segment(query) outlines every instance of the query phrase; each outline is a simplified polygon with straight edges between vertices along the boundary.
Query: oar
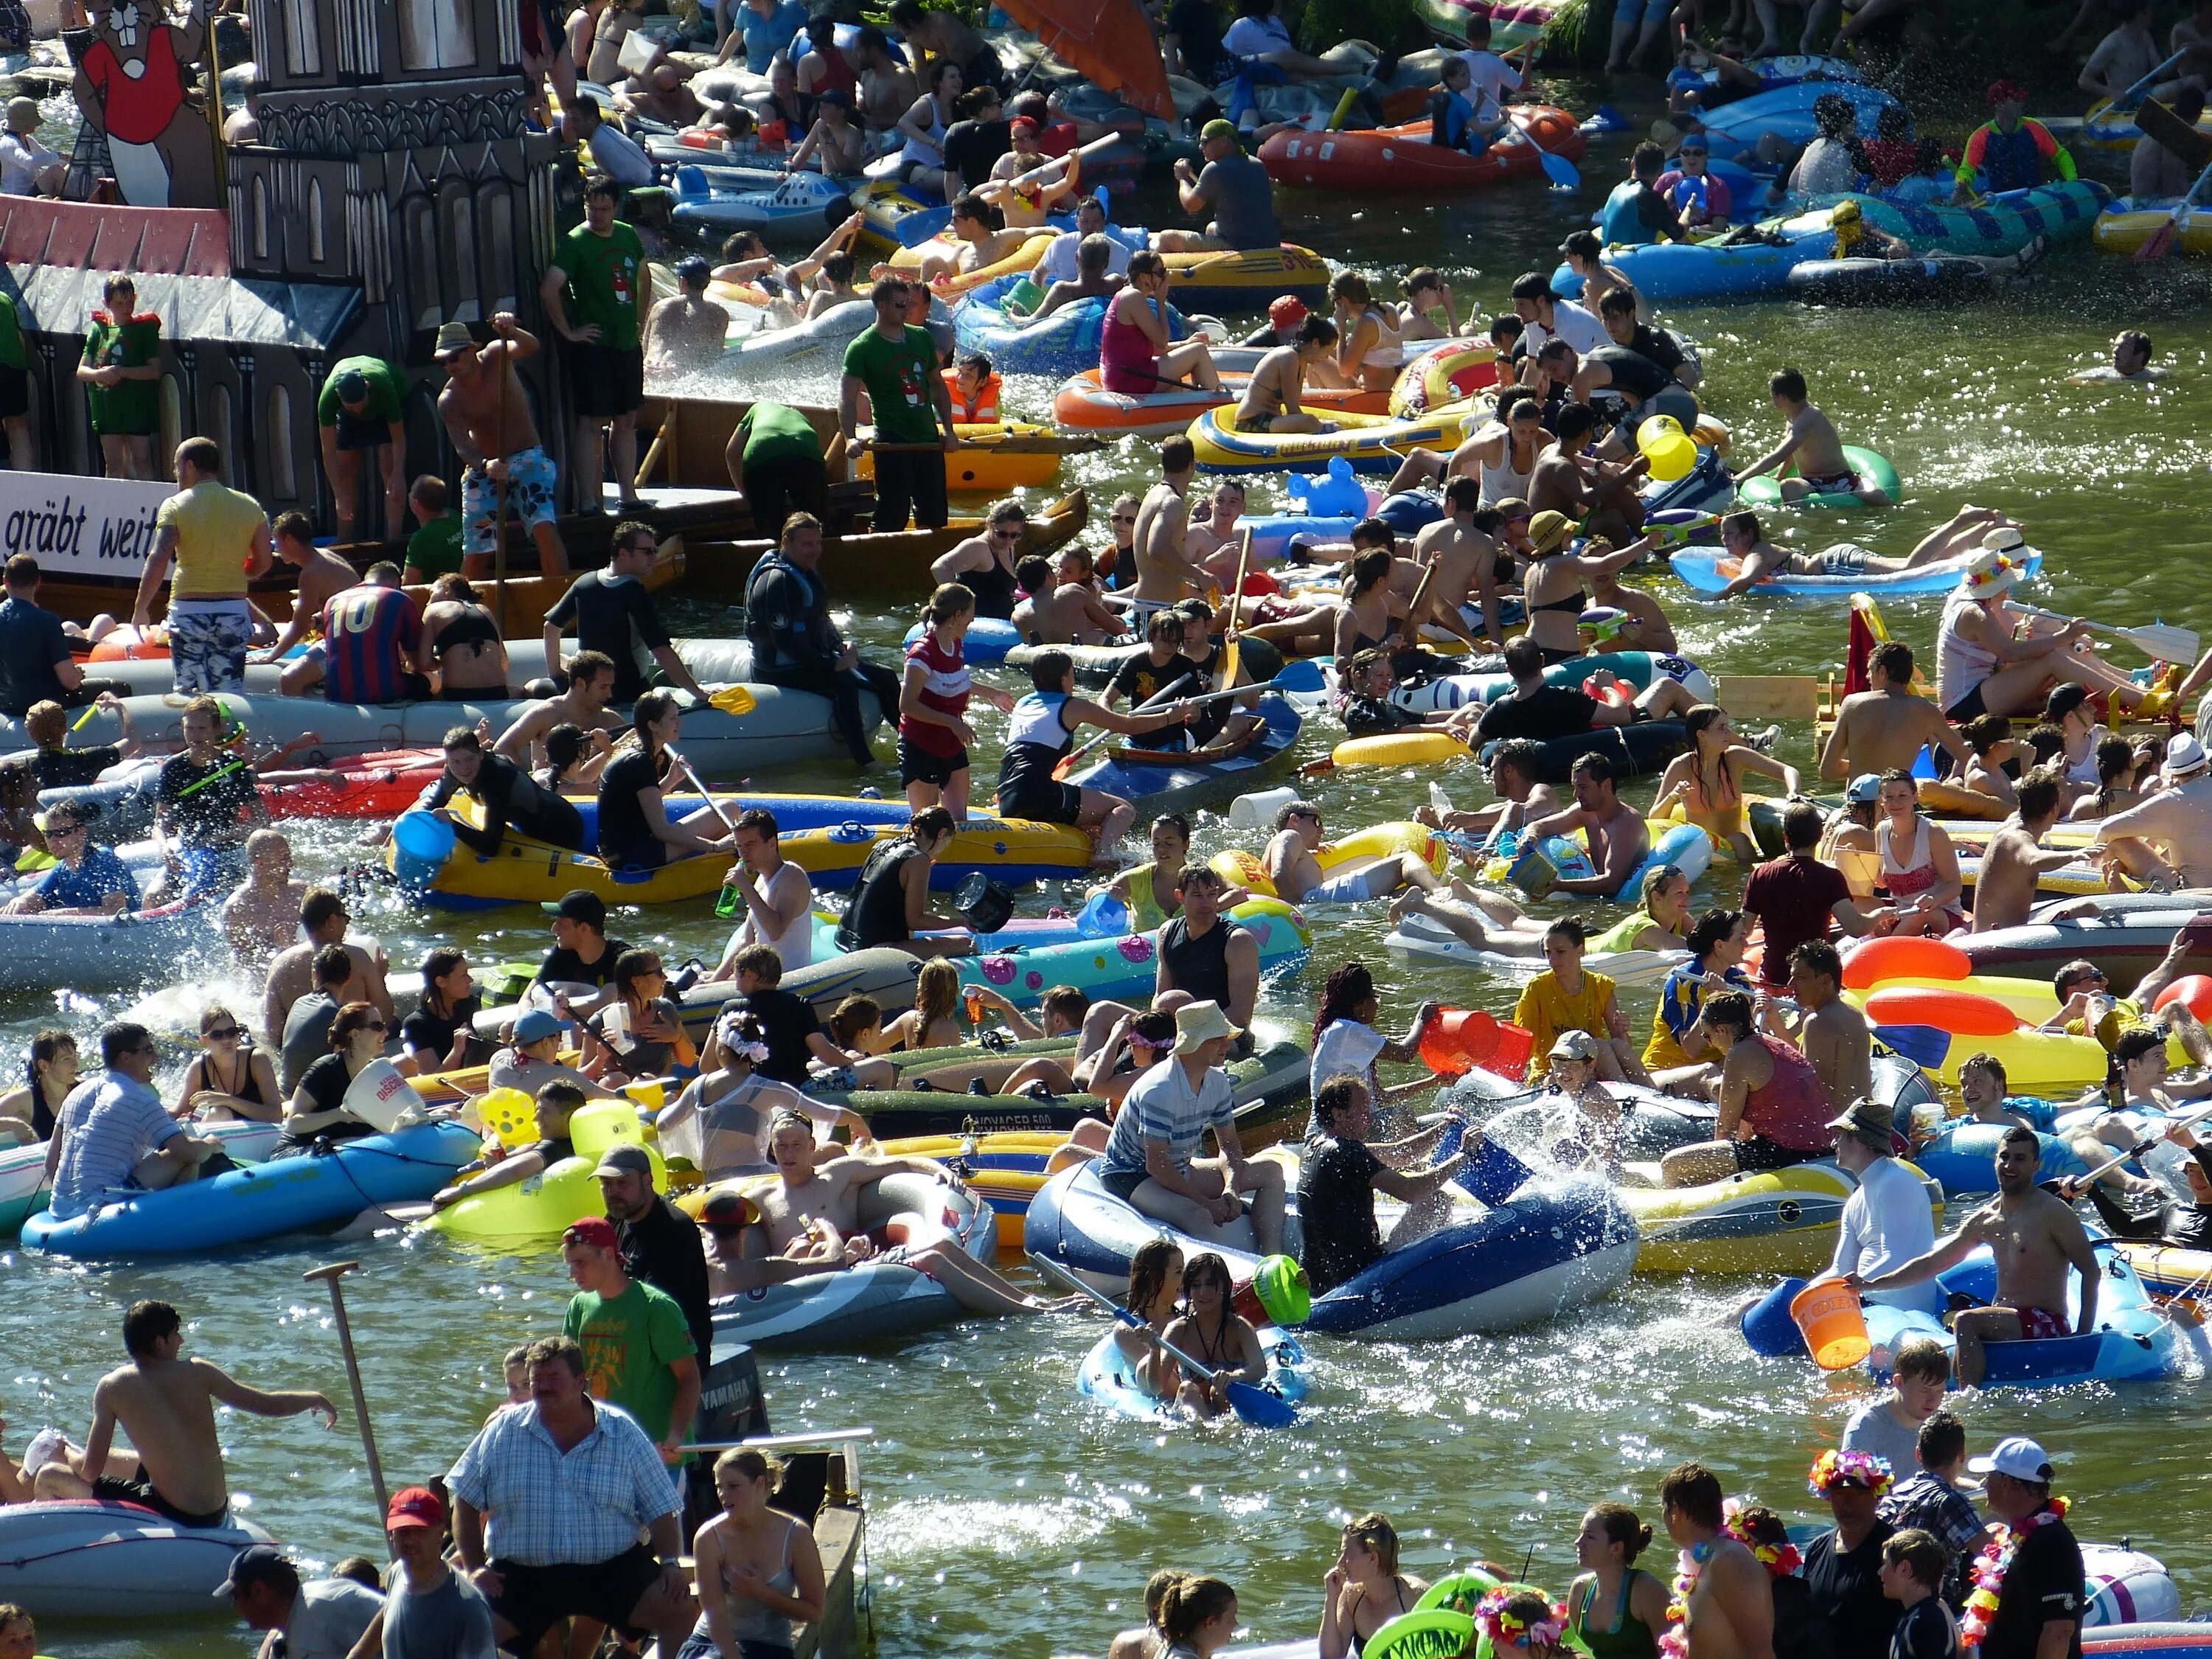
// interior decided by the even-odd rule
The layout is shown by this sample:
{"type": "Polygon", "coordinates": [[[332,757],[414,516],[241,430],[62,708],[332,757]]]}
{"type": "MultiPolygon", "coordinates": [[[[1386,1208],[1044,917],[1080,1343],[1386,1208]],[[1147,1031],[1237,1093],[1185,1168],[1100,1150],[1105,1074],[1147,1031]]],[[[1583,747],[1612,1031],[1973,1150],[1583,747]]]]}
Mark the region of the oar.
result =
{"type": "Polygon", "coordinates": [[[331,1295],[336,1326],[356,1414],[371,1483],[372,1495],[380,1516],[389,1508],[386,1480],[369,1413],[358,1361],[339,1280],[359,1266],[358,1262],[348,1261],[322,1267],[303,1273],[304,1280],[325,1282],[331,1295]]]}
{"type": "Polygon", "coordinates": [[[2188,48],[2175,52],[2116,98],[2109,101],[2103,109],[2091,113],[2084,121],[2085,127],[2095,122],[2104,115],[2117,111],[2124,112],[2131,110],[2163,74],[2188,55],[2188,48]]]}
{"type": "MultiPolygon", "coordinates": [[[[1054,775],[1055,779],[1065,779],[1072,769],[1075,760],[1109,736],[1114,734],[1111,728],[1102,728],[1099,734],[1073,749],[1054,766],[1054,775]]],[[[1132,714],[1152,708],[1170,699],[1192,677],[1184,674],[1132,709],[1132,714]]]]}
{"type": "Polygon", "coordinates": [[[1235,581],[1229,601],[1231,623],[1219,670],[1221,687],[1226,688],[1233,684],[1240,667],[1241,650],[1241,599],[1249,566],[1252,536],[1252,527],[1248,524],[1240,530],[1240,551],[1235,581]]]}
{"type": "Polygon", "coordinates": [[[1194,707],[1223,700],[1273,690],[1316,691],[1324,689],[1327,682],[1318,664],[1304,659],[1287,664],[1282,672],[1267,683],[1232,687],[1201,695],[1188,700],[1194,707]]]}
{"type": "Polygon", "coordinates": [[[724,829],[734,838],[735,826],[691,763],[671,745],[665,745],[664,750],[676,767],[679,768],[700,793],[710,811],[724,829]]]}
{"type": "MultiPolygon", "coordinates": [[[[2070,1179],[2085,1183],[2094,1182],[2117,1167],[2154,1149],[2166,1135],[2160,1133],[2148,1136],[2082,1175],[2070,1179]]],[[[2168,1119],[2159,1127],[2168,1133],[2174,1127],[2191,1127],[2212,1115],[2212,1106],[2208,1106],[2179,1119],[2168,1119]]]]}
{"type": "MultiPolygon", "coordinates": [[[[2157,622],[2148,625],[2130,628],[2091,621],[2085,624],[2093,629],[2120,640],[2154,659],[2172,662],[2193,663],[2200,653],[2200,636],[2192,629],[2157,622]]],[[[2063,621],[2073,620],[2061,613],[2016,603],[2012,608],[2023,614],[2063,621]]]]}
{"type": "Polygon", "coordinates": [[[2209,166],[2133,257],[2135,261],[2148,263],[2160,262],[2167,257],[2178,235],[2183,216],[2192,211],[2194,203],[2212,177],[2212,166],[2209,166]]]}
{"type": "MultiPolygon", "coordinates": [[[[1241,1420],[1253,1426],[1272,1428],[1294,1426],[1299,1419],[1295,1407],[1274,1393],[1237,1380],[1221,1384],[1231,1407],[1241,1420]]],[[[1119,1320],[1150,1334],[1146,1322],[1132,1310],[1121,1307],[1057,1263],[1031,1251],[1027,1258],[1042,1272],[1091,1298],[1119,1320]]],[[[1212,1378],[1213,1372],[1161,1337],[1152,1339],[1197,1376],[1212,1378]]]]}

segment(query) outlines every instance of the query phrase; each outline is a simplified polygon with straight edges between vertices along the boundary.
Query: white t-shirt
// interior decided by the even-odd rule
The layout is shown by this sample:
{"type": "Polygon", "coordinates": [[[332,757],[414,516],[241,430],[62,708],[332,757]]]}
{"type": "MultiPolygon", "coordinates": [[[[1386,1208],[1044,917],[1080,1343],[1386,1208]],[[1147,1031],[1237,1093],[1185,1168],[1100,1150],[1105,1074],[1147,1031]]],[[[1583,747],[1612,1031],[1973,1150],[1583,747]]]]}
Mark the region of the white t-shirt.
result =
{"type": "Polygon", "coordinates": [[[1528,356],[1533,359],[1553,337],[1562,338],[1582,357],[1595,347],[1611,342],[1601,324],[1594,314],[1571,301],[1555,301],[1553,325],[1548,328],[1539,321],[1527,324],[1523,336],[1528,356]]]}
{"type": "Polygon", "coordinates": [[[658,176],[651,158],[635,141],[611,125],[604,121],[590,139],[588,147],[599,169],[625,189],[653,185],[658,176]]]}
{"type": "MultiPolygon", "coordinates": [[[[1054,238],[1037,267],[1036,280],[1046,287],[1055,282],[1075,282],[1079,275],[1078,255],[1082,236],[1077,232],[1065,232],[1054,238]]],[[[1115,229],[1104,231],[1111,247],[1106,273],[1110,276],[1127,274],[1132,249],[1115,229]]]]}
{"type": "Polygon", "coordinates": [[[1524,77],[1494,52],[1468,49],[1454,54],[1468,65],[1472,78],[1468,96],[1476,107],[1478,120],[1494,118],[1506,93],[1521,89],[1524,77]]]}
{"type": "MultiPolygon", "coordinates": [[[[1844,1205],[1832,1273],[1839,1275],[1855,1272],[1869,1278],[1881,1276],[1932,1250],[1935,1238],[1931,1206],[1920,1180],[1894,1158],[1884,1157],[1860,1174],[1857,1187],[1844,1205]]],[[[1931,1281],[1892,1291],[1867,1293],[1868,1299],[1899,1307],[1938,1313],[1945,1303],[1942,1287],[1931,1281]]]]}
{"type": "MultiPolygon", "coordinates": [[[[1310,1094],[1316,1098],[1324,1082],[1339,1074],[1361,1077],[1378,1112],[1382,1108],[1374,1066],[1388,1040],[1372,1028],[1358,1021],[1340,1018],[1322,1030],[1314,1048],[1310,1074],[1310,1094]]],[[[1310,1137],[1317,1129],[1310,1113],[1306,1132],[1310,1137]]]]}
{"type": "Polygon", "coordinates": [[[1254,58],[1295,50],[1287,26],[1279,18],[1271,15],[1263,17],[1243,16],[1234,21],[1223,36],[1223,47],[1231,56],[1241,58],[1254,58]]]}

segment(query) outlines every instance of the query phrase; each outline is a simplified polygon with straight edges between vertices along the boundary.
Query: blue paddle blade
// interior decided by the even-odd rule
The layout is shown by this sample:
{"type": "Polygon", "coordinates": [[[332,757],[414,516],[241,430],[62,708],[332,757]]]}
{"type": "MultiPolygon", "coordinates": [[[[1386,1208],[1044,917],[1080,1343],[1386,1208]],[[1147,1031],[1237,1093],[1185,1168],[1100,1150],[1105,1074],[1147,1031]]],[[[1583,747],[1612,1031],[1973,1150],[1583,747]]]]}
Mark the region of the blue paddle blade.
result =
{"type": "Polygon", "coordinates": [[[1878,1040],[1898,1054],[1923,1067],[1941,1067],[1953,1041],[1951,1034],[1938,1028],[1919,1025],[1876,1027],[1875,1034],[1878,1040]]]}
{"type": "Polygon", "coordinates": [[[907,214],[894,222],[894,230],[902,247],[912,248],[927,242],[949,226],[951,220],[951,210],[948,206],[924,209],[907,214]]]}
{"type": "Polygon", "coordinates": [[[1291,1403],[1268,1390],[1243,1382],[1229,1382],[1225,1390],[1230,1404],[1242,1421],[1255,1427],[1276,1428],[1293,1426],[1299,1421],[1297,1413],[1291,1403]]]}
{"type": "Polygon", "coordinates": [[[1318,691],[1325,688],[1326,678],[1319,663],[1311,658],[1291,660],[1275,678],[1274,684],[1277,690],[1303,692],[1318,691]]]}
{"type": "Polygon", "coordinates": [[[1581,182],[1580,171],[1567,159],[1547,150],[1540,150],[1542,167],[1547,177],[1554,183],[1568,189],[1578,188],[1581,182]]]}

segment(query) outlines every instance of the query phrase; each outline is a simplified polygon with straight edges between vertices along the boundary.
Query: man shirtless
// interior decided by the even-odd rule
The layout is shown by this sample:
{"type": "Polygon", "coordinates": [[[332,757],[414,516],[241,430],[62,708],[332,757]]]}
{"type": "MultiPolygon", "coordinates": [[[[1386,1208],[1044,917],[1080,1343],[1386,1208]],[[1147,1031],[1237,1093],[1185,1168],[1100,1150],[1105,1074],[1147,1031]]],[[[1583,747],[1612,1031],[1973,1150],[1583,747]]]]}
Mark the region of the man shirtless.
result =
{"type": "Polygon", "coordinates": [[[1607,462],[1585,451],[1599,428],[1596,415],[1587,404],[1571,403],[1563,406],[1557,417],[1558,443],[1539,458],[1530,478],[1528,499],[1533,513],[1556,512],[1581,525],[1585,534],[1623,545],[1637,538],[1643,526],[1643,510],[1635,486],[1650,465],[1641,454],[1626,462],[1607,462]]]}
{"type": "Polygon", "coordinates": [[[1210,574],[1225,593],[1235,583],[1242,540],[1237,526],[1247,507],[1247,492],[1242,479],[1229,476],[1218,480],[1203,506],[1193,514],[1186,535],[1186,553],[1192,562],[1210,574]]]}
{"type": "Polygon", "coordinates": [[[1841,998],[1843,969],[1837,951],[1826,939],[1808,940],[1796,947],[1790,958],[1788,988],[1805,1016],[1796,1035],[1797,1043],[1838,1110],[1871,1097],[1871,1029],[1863,1013],[1841,998]]]}
{"type": "Polygon", "coordinates": [[[602,653],[584,649],[568,660],[568,688],[562,693],[526,707],[499,738],[493,750],[503,757],[525,764],[543,763],[542,744],[546,735],[562,724],[570,724],[593,736],[596,747],[607,741],[599,735],[627,730],[627,723],[606,713],[617,678],[616,664],[602,653]]]}
{"type": "Polygon", "coordinates": [[[226,938],[241,964],[258,969],[297,940],[306,884],[293,875],[293,852],[285,834],[266,827],[252,832],[245,845],[247,865],[246,878],[225,902],[222,919],[226,938]]]}
{"type": "MultiPolygon", "coordinates": [[[[277,663],[315,627],[327,602],[339,592],[361,582],[361,574],[346,560],[314,543],[312,523],[301,513],[288,512],[279,515],[272,526],[272,549],[277,561],[294,567],[298,572],[289,620],[268,651],[248,658],[251,662],[277,663]]],[[[280,685],[289,696],[297,694],[280,681],[280,685]]]]}
{"type": "Polygon", "coordinates": [[[725,1245],[722,1260],[734,1269],[740,1287],[830,1272],[871,1260],[910,1265],[948,1290],[970,1312],[994,1315],[1066,1310],[1088,1303],[1083,1297],[1049,1301],[1026,1296],[969,1255],[949,1235],[936,1242],[877,1248],[860,1227],[858,1193],[890,1176],[909,1173],[943,1182],[959,1194],[959,1181],[941,1165],[925,1158],[840,1155],[836,1148],[818,1148],[811,1122],[796,1112],[777,1112],[769,1143],[779,1178],[756,1195],[758,1225],[749,1225],[733,1253],[725,1245]]]}
{"type": "Polygon", "coordinates": [[[2137,880],[2162,890],[2212,885],[2212,764],[2198,738],[2185,730],[2169,738],[2161,775],[2167,787],[2136,806],[2103,820],[2093,853],[2103,853],[2109,882],[2122,869],[2137,880]]]}
{"type": "Polygon", "coordinates": [[[448,322],[439,329],[434,356],[450,377],[438,400],[439,413],[465,467],[463,487],[463,574],[477,580],[494,574],[494,552],[500,529],[495,515],[507,509],[522,520],[536,542],[542,574],[556,580],[568,574],[565,549],[555,521],[558,477],[535,426],[528,398],[513,366],[538,353],[540,343],[503,311],[490,319],[494,337],[479,349],[464,324],[448,322]]]}
{"type": "Polygon", "coordinates": [[[2033,1130],[2015,1127],[2004,1133],[1994,1162],[1998,1195],[1928,1254],[1876,1279],[1850,1274],[1845,1281],[1860,1291],[1884,1291],[1926,1281],[1962,1263],[1976,1249],[1988,1244],[1996,1257],[1996,1297],[1993,1305],[1961,1311],[1954,1319],[1960,1386],[1978,1387],[1987,1371],[1985,1344],[2089,1334],[2095,1329],[2100,1269],[2081,1222],[2070,1206],[2037,1187],[2042,1144],[2033,1130]],[[2070,1326],[2066,1317],[2069,1267],[2080,1275],[2079,1316],[2070,1326]]]}
{"type": "Polygon", "coordinates": [[[1620,581],[1620,572],[1600,566],[1585,584],[1591,610],[1608,606],[1624,612],[1626,620],[1620,628],[1609,648],[1644,650],[1670,654],[1680,650],[1679,639],[1669,619],[1653,596],[1640,589],[1627,586],[1620,581]]]}
{"type": "Polygon", "coordinates": [[[325,1429],[335,1426],[337,1412],[321,1393],[294,1390],[264,1392],[239,1382],[208,1360],[179,1358],[184,1342],[180,1316],[166,1303],[146,1301],[132,1305],[124,1320],[123,1336],[132,1363],[102,1377],[94,1391],[94,1419],[83,1454],[81,1479],[52,1466],[40,1472],[40,1495],[50,1498],[94,1497],[149,1507],[188,1528],[210,1528],[226,1525],[230,1498],[211,1402],[265,1417],[289,1417],[311,1410],[324,1413],[325,1429]],[[139,1473],[134,1480],[106,1474],[118,1426],[137,1450],[139,1473]]]}
{"type": "Polygon", "coordinates": [[[1208,586],[1205,574],[1188,557],[1188,488],[1195,471],[1194,447],[1186,435],[1176,435],[1162,442],[1159,455],[1162,480],[1149,488],[1139,505],[1132,546],[1138,576],[1132,592],[1132,621],[1141,627],[1153,613],[1208,586]]]}
{"type": "Polygon", "coordinates": [[[2017,787],[2017,808],[1985,845],[1972,911],[1970,931],[1977,934],[2026,923],[2034,903],[2039,875],[2076,861],[2082,856],[2080,848],[2044,849],[2039,840],[2059,818],[2062,799],[2062,780],[2056,772],[2039,769],[2028,774],[2017,787]]]}
{"type": "Polygon", "coordinates": [[[1722,1530],[1725,1516],[1720,1481],[1712,1473],[1692,1462],[1673,1468],[1659,1486],[1663,1523],[1669,1536],[1689,1555],[1709,1551],[1687,1596],[1684,1625],[1686,1659],[1773,1659],[1773,1598],[1766,1569],[1744,1544],[1722,1530]]]}
{"type": "Polygon", "coordinates": [[[1988,530],[2018,526],[1998,510],[1967,506],[1928,534],[1904,557],[1881,556],[1853,543],[1838,543],[1814,554],[1799,553],[1761,539],[1757,517],[1747,510],[1730,513],[1720,526],[1724,550],[1741,561],[1740,572],[1717,596],[1728,599],[1751,591],[1771,574],[1850,576],[1895,574],[1931,563],[1966,556],[1978,549],[1988,530]]]}
{"type": "MultiPolygon", "coordinates": [[[[1487,838],[1502,820],[1507,830],[1563,811],[1554,787],[1537,779],[1542,752],[1539,745],[1523,738],[1502,740],[1492,748],[1487,765],[1489,782],[1498,801],[1474,810],[1442,810],[1427,803],[1415,809],[1413,820],[1451,836],[1487,838]]],[[[1481,848],[1460,845],[1453,848],[1465,861],[1478,868],[1488,860],[1481,848]]]]}
{"type": "Polygon", "coordinates": [[[1734,474],[1736,483],[1777,471],[1784,501],[1798,506],[1810,495],[1826,493],[1854,495],[1867,506],[1890,505],[1887,495],[1870,482],[1860,479],[1845,454],[1839,436],[1827,415],[1810,402],[1805,376],[1796,368],[1783,368],[1770,378],[1771,400],[1787,424],[1781,443],[1734,474]]]}
{"type": "Polygon", "coordinates": [[[1429,580],[1429,602],[1425,617],[1408,619],[1413,626],[1431,620],[1475,647],[1473,627],[1480,626],[1492,651],[1504,650],[1499,545],[1493,531],[1499,526],[1496,511],[1480,507],[1480,482],[1474,477],[1453,477],[1443,493],[1447,517],[1419,531],[1414,541],[1414,563],[1435,573],[1429,580]]]}
{"type": "Polygon", "coordinates": [[[1570,775],[1576,805],[1530,824],[1526,835],[1536,845],[1549,836],[1571,836],[1576,829],[1583,830],[1591,864],[1597,873],[1587,878],[1561,878],[1553,884],[1552,892],[1595,895],[1632,901],[1635,896],[1624,892],[1628,880],[1650,852],[1650,835],[1640,811],[1619,799],[1613,765],[1601,755],[1590,752],[1577,759],[1570,775]]]}
{"type": "Polygon", "coordinates": [[[868,129],[879,133],[890,131],[921,95],[913,73],[892,55],[885,33],[876,25],[862,25],[847,57],[857,77],[860,104],[858,117],[868,129]]]}
{"type": "Polygon", "coordinates": [[[1121,616],[1105,605],[1063,551],[1059,569],[1042,554],[1028,555],[1017,567],[1017,578],[1029,596],[1014,606],[1012,620],[1024,641],[1044,645],[1102,644],[1120,638],[1124,631],[1121,616]]]}
{"type": "Polygon", "coordinates": [[[1000,263],[1024,246],[1036,233],[1029,229],[994,228],[991,222],[992,210],[981,197],[965,191],[951,205],[951,233],[960,246],[951,257],[934,252],[924,258],[920,270],[922,282],[933,284],[939,279],[964,275],[1000,263]]]}
{"type": "Polygon", "coordinates": [[[1275,832],[1263,854],[1263,863],[1279,897],[1288,903],[1346,903],[1386,896],[1408,886],[1435,894],[1445,885],[1419,854],[1404,853],[1344,861],[1325,875],[1315,855],[1324,845],[1322,810],[1309,801],[1293,800],[1279,811],[1275,832]]]}
{"type": "Polygon", "coordinates": [[[673,374],[720,361],[726,339],[731,314],[720,304],[706,297],[712,269],[706,258],[693,254],[679,260],[674,268],[679,291],[656,302],[646,319],[643,340],[648,368],[673,374]]]}
{"type": "MultiPolygon", "coordinates": [[[[1934,702],[1911,690],[1916,661],[1911,647],[1893,640],[1875,647],[1869,659],[1870,690],[1846,696],[1820,755],[1820,776],[1828,780],[1911,769],[1923,745],[1943,749],[1962,765],[1969,759],[1968,748],[1934,702]]],[[[1748,514],[1731,514],[1729,518],[1750,517],[1748,514]]]]}

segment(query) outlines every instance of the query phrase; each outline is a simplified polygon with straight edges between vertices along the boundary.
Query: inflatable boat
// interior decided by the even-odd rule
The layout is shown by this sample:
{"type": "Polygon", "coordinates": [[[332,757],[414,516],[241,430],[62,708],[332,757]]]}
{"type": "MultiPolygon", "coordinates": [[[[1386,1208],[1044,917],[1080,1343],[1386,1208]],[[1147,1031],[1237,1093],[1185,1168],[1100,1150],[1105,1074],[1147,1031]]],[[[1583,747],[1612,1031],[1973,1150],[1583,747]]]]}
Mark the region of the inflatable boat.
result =
{"type": "Polygon", "coordinates": [[[212,1528],[191,1528],[140,1505],[85,1500],[29,1503],[0,1507],[0,1601],[15,1602],[38,1620],[202,1620],[223,1608],[215,1597],[239,1551],[252,1544],[273,1544],[270,1534],[241,1522],[212,1528]]]}
{"type": "MultiPolygon", "coordinates": [[[[1078,1371],[1077,1392],[1121,1416],[1155,1424],[1176,1424],[1189,1420],[1180,1410],[1143,1392],[1124,1360],[1113,1333],[1108,1333],[1085,1355],[1078,1371]]],[[[1288,1401],[1304,1400],[1310,1389],[1308,1355],[1294,1336],[1277,1327],[1261,1329],[1259,1340],[1267,1364],[1264,1386],[1288,1401]]]]}
{"type": "Polygon", "coordinates": [[[1247,792],[1263,779],[1289,767],[1304,720],[1290,700],[1273,695],[1262,697],[1255,708],[1263,723],[1234,751],[1200,759],[1179,750],[1144,750],[1125,743],[1103,750],[1103,757],[1067,780],[1073,784],[1120,796],[1137,805],[1142,820],[1171,811],[1187,811],[1228,795],[1247,792]]]}

